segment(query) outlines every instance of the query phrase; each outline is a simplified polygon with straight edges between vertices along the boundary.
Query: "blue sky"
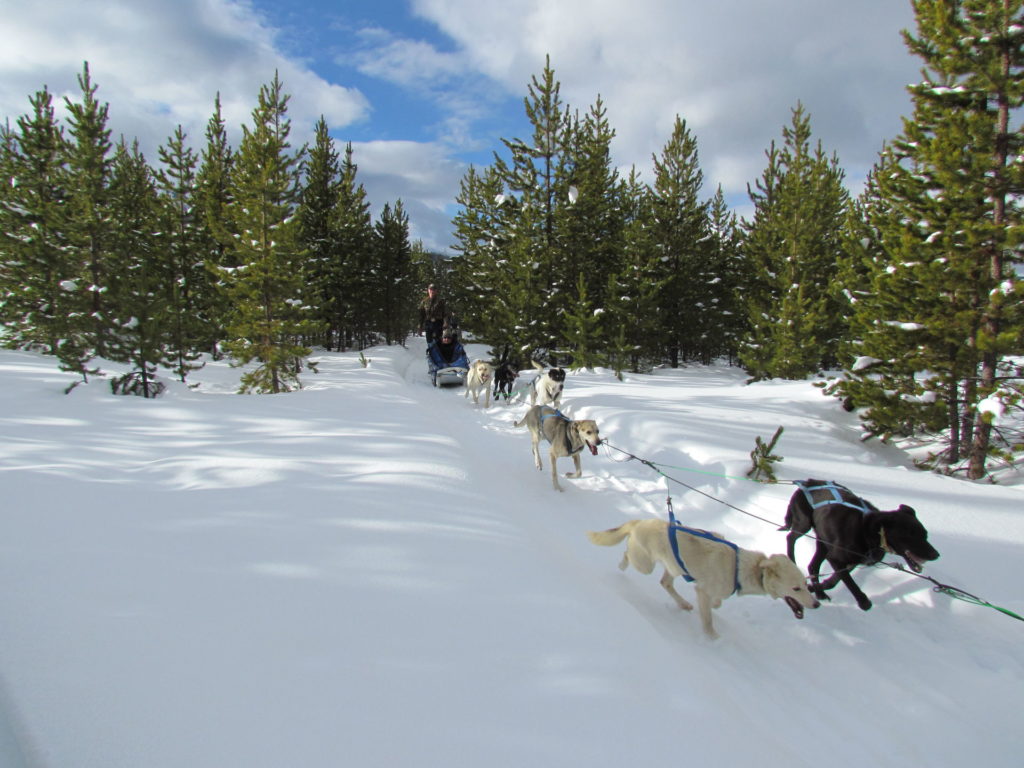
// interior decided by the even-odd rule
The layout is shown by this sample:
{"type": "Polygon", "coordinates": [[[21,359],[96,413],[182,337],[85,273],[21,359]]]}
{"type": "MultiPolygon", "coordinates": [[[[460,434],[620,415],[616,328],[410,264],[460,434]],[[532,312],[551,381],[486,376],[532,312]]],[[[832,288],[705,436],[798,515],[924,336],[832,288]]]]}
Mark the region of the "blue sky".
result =
{"type": "Polygon", "coordinates": [[[709,198],[720,183],[737,213],[750,214],[746,190],[763,172],[767,146],[778,140],[798,99],[810,114],[814,138],[838,155],[852,191],[858,192],[884,141],[897,135],[912,108],[904,87],[919,78],[919,62],[906,51],[899,30],[914,27],[910,0],[503,0],[175,0],[0,0],[0,113],[11,121],[28,110],[28,96],[46,84],[55,95],[77,98],[76,76],[87,59],[101,99],[109,101],[113,132],[138,139],[149,158],[180,123],[200,147],[215,95],[220,92],[230,133],[237,138],[256,102],[256,93],[278,70],[288,93],[296,142],[308,140],[317,117],[324,114],[340,147],[352,141],[355,160],[375,210],[400,197],[408,210],[413,237],[438,250],[448,246],[457,185],[470,163],[489,164],[502,139],[529,136],[522,103],[531,76],[541,73],[548,53],[567,105],[584,112],[601,96],[614,129],[613,161],[625,170],[634,166],[651,182],[651,158],[667,143],[677,113],[695,134],[709,198]]]}

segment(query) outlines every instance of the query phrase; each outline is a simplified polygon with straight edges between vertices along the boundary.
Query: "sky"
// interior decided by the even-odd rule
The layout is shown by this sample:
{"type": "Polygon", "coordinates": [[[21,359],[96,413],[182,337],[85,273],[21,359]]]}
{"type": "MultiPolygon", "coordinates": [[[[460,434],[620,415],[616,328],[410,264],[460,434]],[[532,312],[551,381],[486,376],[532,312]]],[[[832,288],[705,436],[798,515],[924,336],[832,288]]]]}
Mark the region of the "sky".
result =
{"type": "Polygon", "coordinates": [[[677,115],[686,121],[697,142],[707,198],[721,185],[731,207],[742,216],[751,212],[747,190],[764,172],[766,149],[781,136],[798,101],[810,115],[813,138],[838,157],[852,192],[858,193],[884,142],[898,135],[912,108],[905,87],[919,78],[920,64],[906,49],[899,31],[915,25],[909,0],[635,0],[297,0],[100,0],[88,3],[71,0],[0,0],[0,117],[13,121],[28,110],[28,96],[46,85],[58,100],[80,97],[76,78],[87,60],[101,100],[109,102],[113,135],[137,138],[148,159],[156,162],[156,149],[181,124],[199,148],[218,92],[235,147],[255,105],[259,88],[278,72],[291,99],[289,109],[296,145],[309,140],[318,117],[325,117],[340,150],[349,141],[376,216],[385,203],[401,199],[409,214],[412,237],[435,251],[449,248],[457,189],[470,164],[489,165],[505,139],[528,138],[530,130],[522,102],[549,55],[565,104],[584,113],[601,98],[614,131],[613,162],[625,173],[634,166],[650,184],[653,157],[667,144],[677,115]]]}
{"type": "MultiPolygon", "coordinates": [[[[607,445],[582,457],[582,475],[552,488],[548,451],[542,448],[543,471],[535,469],[528,430],[514,425],[529,403],[474,404],[458,386],[434,388],[429,383],[422,336],[397,346],[342,353],[316,351],[317,373],[303,372],[303,390],[281,395],[234,395],[244,369],[211,360],[183,384],[162,373],[169,390],[157,400],[111,395],[108,377],[63,392],[76,378],[39,353],[0,349],[0,764],[6,768],[482,768],[532,768],[682,765],[830,768],[1020,768],[1024,593],[1017,578],[1024,553],[1021,470],[996,467],[995,482],[974,483],[914,468],[911,460],[930,448],[862,441],[858,419],[808,381],[748,381],[744,371],[719,365],[616,376],[608,369],[568,372],[560,408],[573,419],[595,419],[607,445]],[[865,613],[842,584],[798,621],[783,601],[749,594],[728,597],[714,613],[715,641],[704,636],[696,611],[682,612],[658,583],[661,572],[619,571],[624,546],[594,546],[586,535],[636,518],[667,519],[667,496],[682,524],[712,530],[747,550],[784,554],[787,536],[778,530],[796,479],[835,479],[885,510],[912,505],[940,554],[918,577],[891,567],[859,568],[853,576],[874,605],[865,613]],[[782,425],[774,486],[745,478],[756,436],[768,438],[782,425]],[[960,588],[1018,617],[934,591],[936,582],[960,588]]],[[[806,570],[815,543],[808,535],[796,542],[796,563],[806,570]]],[[[680,595],[694,603],[694,585],[675,579],[680,595]]],[[[486,345],[467,344],[471,359],[488,354],[486,345]]],[[[127,367],[96,360],[109,376],[127,367]]]]}

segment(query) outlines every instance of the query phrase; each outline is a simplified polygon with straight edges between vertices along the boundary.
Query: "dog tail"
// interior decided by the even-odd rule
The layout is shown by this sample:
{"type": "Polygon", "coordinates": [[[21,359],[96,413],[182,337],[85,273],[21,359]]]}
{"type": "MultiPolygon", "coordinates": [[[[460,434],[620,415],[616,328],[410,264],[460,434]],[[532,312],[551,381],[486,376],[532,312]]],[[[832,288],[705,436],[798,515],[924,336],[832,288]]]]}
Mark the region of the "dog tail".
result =
{"type": "Polygon", "coordinates": [[[544,366],[536,361],[537,360],[531,360],[531,362],[536,369],[540,370],[544,370],[544,366]]]}
{"type": "Polygon", "coordinates": [[[514,428],[515,427],[519,427],[523,426],[526,422],[527,418],[525,414],[524,417],[520,420],[513,423],[514,428]]]}
{"type": "Polygon", "coordinates": [[[588,531],[587,535],[592,543],[603,546],[613,546],[621,542],[628,537],[637,521],[628,521],[616,528],[603,531],[588,531]]]}

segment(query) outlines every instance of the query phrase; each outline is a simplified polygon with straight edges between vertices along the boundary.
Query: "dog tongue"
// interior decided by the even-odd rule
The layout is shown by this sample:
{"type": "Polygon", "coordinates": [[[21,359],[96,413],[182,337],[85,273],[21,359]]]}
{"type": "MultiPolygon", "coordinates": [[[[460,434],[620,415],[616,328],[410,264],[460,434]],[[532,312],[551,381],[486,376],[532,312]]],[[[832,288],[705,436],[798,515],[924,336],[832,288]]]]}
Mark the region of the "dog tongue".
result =
{"type": "Polygon", "coordinates": [[[597,455],[598,451],[597,449],[597,445],[589,444],[588,442],[588,447],[592,455],[597,455]]]}

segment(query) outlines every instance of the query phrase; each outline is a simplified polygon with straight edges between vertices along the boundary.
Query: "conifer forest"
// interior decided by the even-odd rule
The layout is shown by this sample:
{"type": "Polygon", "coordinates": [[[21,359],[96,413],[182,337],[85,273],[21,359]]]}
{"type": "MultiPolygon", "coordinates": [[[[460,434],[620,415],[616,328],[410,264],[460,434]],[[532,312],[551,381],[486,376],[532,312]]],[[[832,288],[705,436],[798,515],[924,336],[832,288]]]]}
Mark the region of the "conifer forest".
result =
{"type": "Polygon", "coordinates": [[[747,185],[753,213],[749,221],[730,211],[724,193],[701,172],[698,139],[681,114],[649,168],[623,172],[612,163],[613,127],[600,97],[587,107],[566,104],[550,59],[527,85],[523,103],[531,134],[502,139],[487,167],[470,166],[459,184],[451,253],[432,253],[410,239],[409,220],[401,200],[388,201],[374,220],[351,144],[338,147],[321,118],[311,145],[297,146],[291,136],[286,87],[275,74],[261,89],[237,147],[230,145],[218,97],[202,138],[174,129],[153,159],[144,157],[135,141],[111,138],[107,111],[86,62],[79,76],[80,94],[65,100],[63,121],[46,87],[28,97],[25,113],[0,131],[0,322],[5,346],[40,351],[87,382],[101,359],[129,363],[133,372],[112,383],[115,390],[157,396],[161,368],[185,381],[206,355],[227,356],[247,368],[242,391],[273,394],[297,388],[315,347],[343,350],[402,343],[418,326],[418,305],[427,282],[442,286],[461,331],[529,369],[531,359],[576,368],[602,366],[620,373],[725,360],[743,368],[753,380],[810,378],[860,416],[867,434],[883,439],[926,437],[941,446],[928,466],[979,480],[993,461],[1009,461],[1024,450],[1024,437],[995,426],[993,415],[1021,408],[1024,332],[1022,257],[1024,0],[912,0],[917,28],[903,32],[905,46],[922,68],[901,133],[886,141],[859,197],[848,192],[841,159],[814,137],[813,118],[800,102],[791,106],[791,120],[764,151],[764,171],[747,185]]]}

